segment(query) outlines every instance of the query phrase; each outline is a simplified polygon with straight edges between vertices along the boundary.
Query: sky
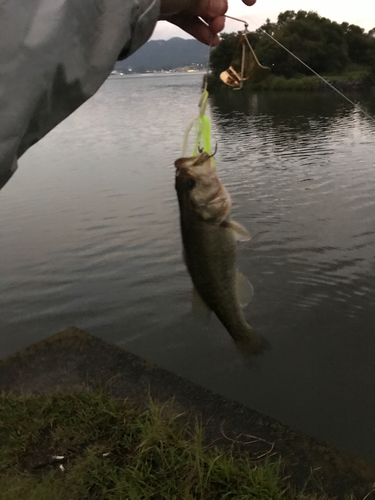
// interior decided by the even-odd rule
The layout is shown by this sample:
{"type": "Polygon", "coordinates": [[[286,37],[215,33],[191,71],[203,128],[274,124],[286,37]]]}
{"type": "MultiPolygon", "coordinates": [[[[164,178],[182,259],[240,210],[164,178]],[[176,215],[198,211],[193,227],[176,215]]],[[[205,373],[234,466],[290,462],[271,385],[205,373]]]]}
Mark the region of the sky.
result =
{"type": "MultiPolygon", "coordinates": [[[[246,20],[249,25],[249,30],[253,31],[263,24],[268,17],[272,21],[276,21],[279,13],[288,10],[299,11],[297,10],[314,11],[321,15],[339,23],[346,22],[357,25],[363,28],[367,31],[375,27],[375,4],[374,0],[269,0],[258,0],[254,6],[250,7],[245,6],[241,0],[228,0],[229,4],[228,15],[246,20]]],[[[177,36],[184,38],[190,38],[188,34],[166,22],[159,22],[151,39],[168,39],[172,37],[177,36]]],[[[231,32],[242,30],[242,24],[227,19],[225,31],[231,32]]]]}

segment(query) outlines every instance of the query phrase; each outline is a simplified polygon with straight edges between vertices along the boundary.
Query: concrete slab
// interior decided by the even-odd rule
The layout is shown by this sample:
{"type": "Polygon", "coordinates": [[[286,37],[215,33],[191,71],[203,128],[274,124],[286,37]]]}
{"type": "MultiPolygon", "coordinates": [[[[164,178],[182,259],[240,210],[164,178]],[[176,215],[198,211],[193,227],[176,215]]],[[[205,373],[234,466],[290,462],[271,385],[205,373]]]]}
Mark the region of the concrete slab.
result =
{"type": "MultiPolygon", "coordinates": [[[[102,387],[115,397],[126,398],[141,406],[147,406],[150,395],[158,404],[173,401],[173,408],[190,416],[199,417],[203,423],[206,442],[232,446],[245,451],[255,460],[261,455],[277,457],[281,456],[285,463],[285,474],[289,476],[292,484],[300,488],[308,485],[308,490],[315,491],[324,490],[327,494],[341,498],[353,492],[359,498],[364,498],[375,486],[375,464],[366,462],[329,446],[284,425],[279,422],[190,382],[115,346],[111,345],[76,328],[72,327],[0,361],[0,390],[8,392],[42,394],[59,391],[81,391],[102,387]]],[[[366,500],[375,500],[375,492],[368,494],[366,500]]]]}

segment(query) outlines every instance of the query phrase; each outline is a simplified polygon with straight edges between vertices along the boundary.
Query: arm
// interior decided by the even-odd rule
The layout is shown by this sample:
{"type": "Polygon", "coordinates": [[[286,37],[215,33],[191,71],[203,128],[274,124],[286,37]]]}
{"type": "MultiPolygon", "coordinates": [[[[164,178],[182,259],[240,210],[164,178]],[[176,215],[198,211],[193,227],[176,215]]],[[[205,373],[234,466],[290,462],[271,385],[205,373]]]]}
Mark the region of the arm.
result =
{"type": "Polygon", "coordinates": [[[0,4],[0,188],[6,183],[17,167],[17,158],[96,92],[110,73],[119,55],[127,57],[148,40],[158,19],[160,9],[159,0],[14,0],[0,4]]]}
{"type": "MultiPolygon", "coordinates": [[[[177,25],[204,43],[215,45],[219,42],[217,34],[224,27],[224,17],[227,7],[227,0],[11,0],[0,4],[0,190],[17,168],[17,160],[30,147],[38,141],[95,93],[109,75],[117,59],[122,59],[130,55],[149,39],[158,19],[165,19],[177,25]]],[[[242,0],[245,4],[252,5],[256,0],[242,0]]]]}

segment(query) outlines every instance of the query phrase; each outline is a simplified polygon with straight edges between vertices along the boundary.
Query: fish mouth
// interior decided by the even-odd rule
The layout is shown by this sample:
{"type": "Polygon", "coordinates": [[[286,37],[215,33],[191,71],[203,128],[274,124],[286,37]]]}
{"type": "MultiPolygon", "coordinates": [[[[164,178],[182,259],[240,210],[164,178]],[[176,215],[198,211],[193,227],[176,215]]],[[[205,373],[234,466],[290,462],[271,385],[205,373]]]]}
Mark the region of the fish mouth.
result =
{"type": "Polygon", "coordinates": [[[204,152],[196,156],[180,158],[175,161],[175,167],[178,175],[179,172],[184,171],[188,172],[190,168],[202,166],[205,163],[210,159],[210,155],[208,153],[204,152]]]}
{"type": "Polygon", "coordinates": [[[176,174],[176,178],[177,177],[181,175],[188,177],[193,177],[191,170],[191,163],[188,161],[191,159],[189,159],[182,158],[175,161],[176,174]]]}
{"type": "Polygon", "coordinates": [[[185,177],[189,177],[194,178],[194,176],[190,173],[189,168],[184,165],[180,165],[182,166],[176,166],[176,177],[182,176],[185,177]]]}

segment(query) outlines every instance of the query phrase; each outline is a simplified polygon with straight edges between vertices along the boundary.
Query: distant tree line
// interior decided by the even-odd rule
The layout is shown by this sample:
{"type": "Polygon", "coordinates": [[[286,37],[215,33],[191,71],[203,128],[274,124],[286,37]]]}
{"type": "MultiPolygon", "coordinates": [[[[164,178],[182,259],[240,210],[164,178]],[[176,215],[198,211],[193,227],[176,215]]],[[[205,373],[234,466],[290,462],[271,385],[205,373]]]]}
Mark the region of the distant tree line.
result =
{"type": "MultiPolygon", "coordinates": [[[[339,24],[328,19],[320,16],[315,12],[308,12],[301,10],[297,12],[289,10],[279,14],[277,22],[273,23],[268,19],[256,32],[249,32],[247,36],[261,64],[271,67],[273,74],[288,78],[301,74],[309,75],[311,72],[266,35],[263,31],[267,32],[317,72],[324,74],[339,74],[354,68],[367,68],[375,84],[375,27],[367,33],[363,28],[346,22],[339,24]]],[[[222,41],[211,53],[210,66],[213,73],[217,75],[228,68],[237,45],[241,32],[221,35],[222,41]]]]}

